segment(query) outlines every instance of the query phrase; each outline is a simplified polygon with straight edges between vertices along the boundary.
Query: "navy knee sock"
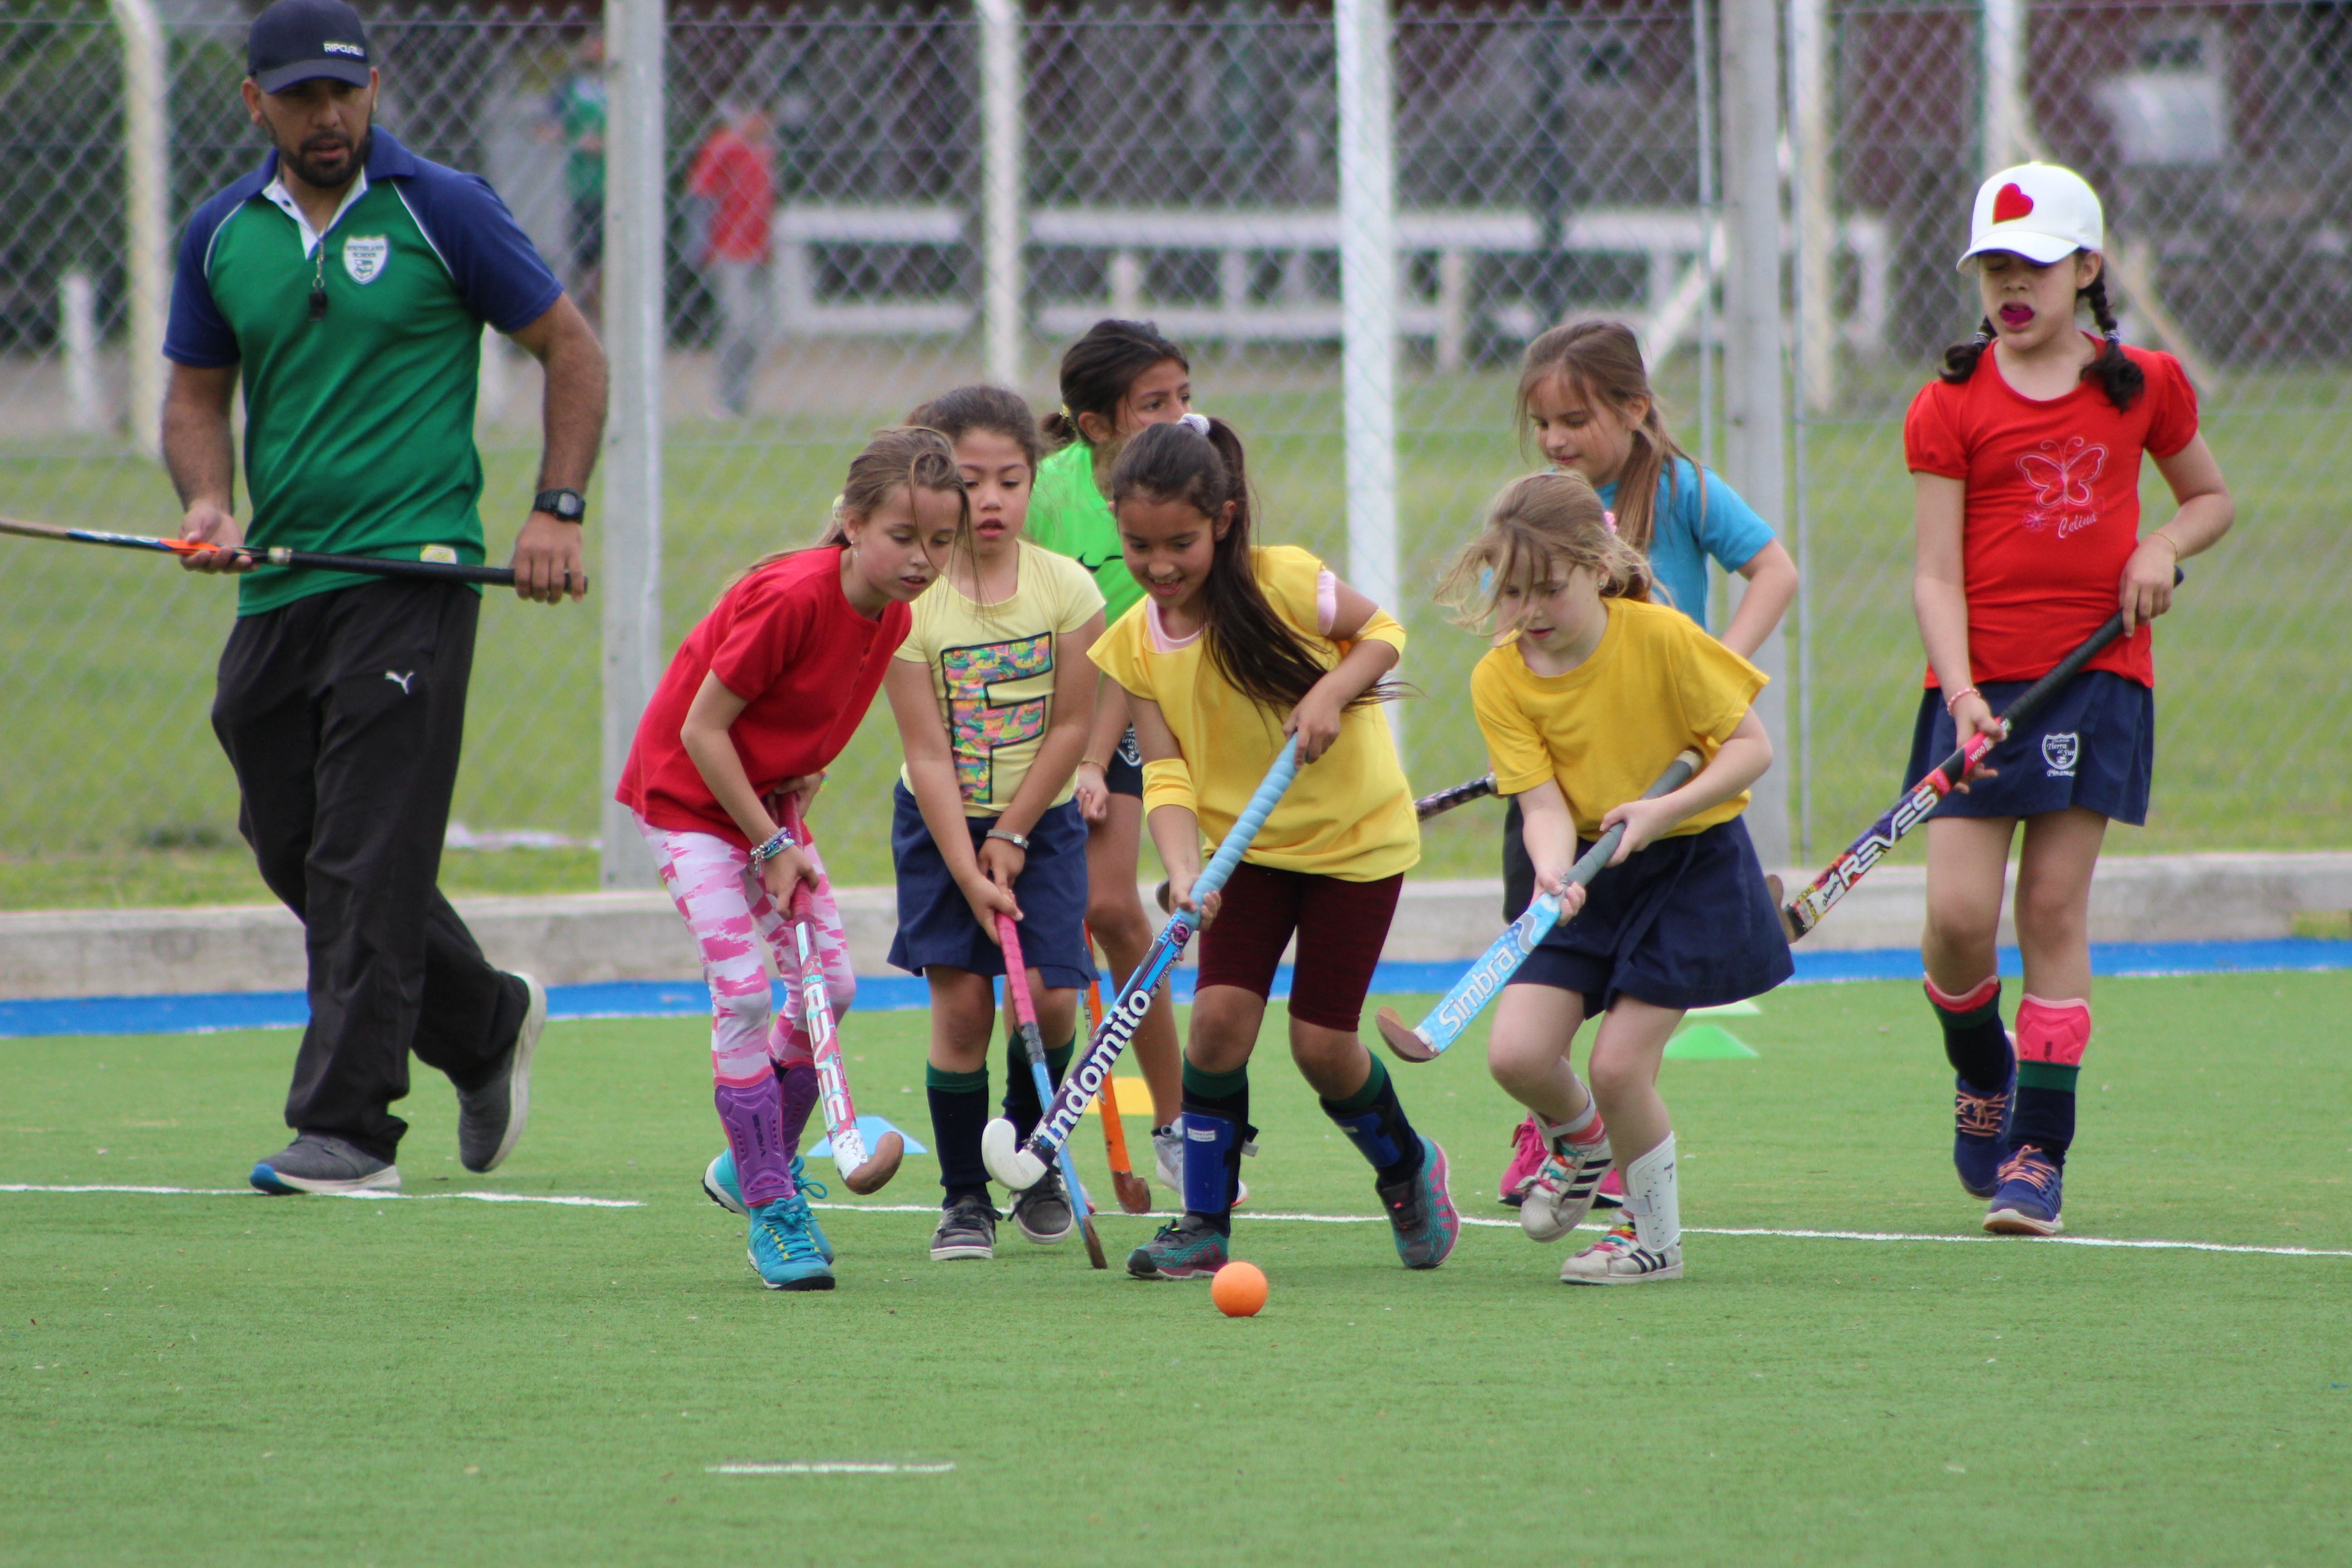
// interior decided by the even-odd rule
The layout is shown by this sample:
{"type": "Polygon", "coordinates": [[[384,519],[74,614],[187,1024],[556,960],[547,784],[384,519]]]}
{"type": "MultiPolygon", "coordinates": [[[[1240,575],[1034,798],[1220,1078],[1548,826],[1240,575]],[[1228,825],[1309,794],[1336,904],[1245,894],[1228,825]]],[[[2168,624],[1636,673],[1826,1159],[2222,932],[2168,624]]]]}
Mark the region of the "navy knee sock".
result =
{"type": "Polygon", "coordinates": [[[927,1064],[925,1079],[942,1187],[948,1203],[969,1194],[988,1195],[988,1177],[982,1153],[982,1134],[988,1119],[988,1073],[985,1066],[972,1073],[957,1073],[927,1064]]]}
{"type": "Polygon", "coordinates": [[[1965,994],[1956,996],[1941,992],[1931,980],[1925,983],[1926,993],[1944,1034],[1946,1055],[1956,1074],[1973,1089],[1985,1095],[1998,1094],[2008,1081],[2013,1054],[2000,1017],[2000,982],[1990,976],[1965,994]]]}
{"type": "Polygon", "coordinates": [[[1402,1108],[1383,1063],[1375,1056],[1370,1058],[1370,1072],[1361,1088],[1344,1100],[1320,1099],[1321,1109],[1337,1123],[1375,1169],[1377,1184],[1390,1186],[1418,1174],[1423,1162],[1423,1146],[1402,1108]]]}
{"type": "Polygon", "coordinates": [[[1187,1061],[1183,1067],[1183,1112],[1181,1121],[1184,1141],[1183,1173],[1185,1211],[1202,1215],[1223,1234],[1230,1235],[1232,1205],[1238,1190],[1239,1165],[1244,1148],[1256,1131],[1248,1122],[1249,1095],[1246,1068],[1229,1073],[1212,1073],[1187,1061]]]}

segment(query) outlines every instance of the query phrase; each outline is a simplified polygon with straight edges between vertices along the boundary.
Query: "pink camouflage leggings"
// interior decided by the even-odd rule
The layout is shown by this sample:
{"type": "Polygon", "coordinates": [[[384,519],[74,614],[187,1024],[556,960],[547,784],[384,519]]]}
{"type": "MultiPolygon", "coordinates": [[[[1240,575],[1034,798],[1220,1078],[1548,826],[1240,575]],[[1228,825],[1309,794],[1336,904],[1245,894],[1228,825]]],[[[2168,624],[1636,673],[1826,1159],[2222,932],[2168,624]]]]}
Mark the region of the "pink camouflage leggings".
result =
{"type": "MultiPolygon", "coordinates": [[[[697,943],[712,1001],[714,1075],[720,1086],[749,1087],[766,1080],[792,1065],[813,1062],[813,1044],[797,1015],[790,1010],[772,1016],[767,959],[772,953],[778,974],[791,981],[798,976],[798,956],[793,931],[752,871],[747,852],[717,836],[657,828],[640,818],[638,823],[668,892],[697,943]]],[[[812,844],[804,849],[819,875],[811,910],[829,999],[837,1020],[854,1002],[856,986],[836,905],[817,849],[812,844]]]]}

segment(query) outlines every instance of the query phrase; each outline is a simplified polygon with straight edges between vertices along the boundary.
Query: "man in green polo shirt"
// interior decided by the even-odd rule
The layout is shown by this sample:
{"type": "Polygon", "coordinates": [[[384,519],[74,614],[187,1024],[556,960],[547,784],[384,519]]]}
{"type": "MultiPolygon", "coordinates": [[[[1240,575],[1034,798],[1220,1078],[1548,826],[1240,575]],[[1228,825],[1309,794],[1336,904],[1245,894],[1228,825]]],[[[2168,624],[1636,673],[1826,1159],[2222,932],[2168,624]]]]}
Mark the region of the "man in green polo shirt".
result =
{"type": "Polygon", "coordinates": [[[251,24],[244,103],[273,149],[259,168],[204,203],[183,234],[165,353],[173,364],[164,420],[164,455],[185,510],[182,537],[215,547],[184,558],[194,571],[240,571],[238,617],[222,655],[212,721],[240,784],[240,825],[269,888],[305,922],[310,1013],[285,1113],[296,1140],[256,1166],[252,1184],[268,1193],[394,1190],[411,1050],[458,1089],[460,1161],[486,1172],[506,1158],[527,1120],[530,1063],[546,1008],[538,983],[492,968],[435,884],[458,758],[479,597],[469,586],[255,566],[245,543],[410,560],[483,561],[482,469],[472,435],[483,324],[509,334],[545,366],[545,437],[539,490],[512,554],[520,596],[551,605],[584,595],[581,500],[603,428],[605,370],[594,335],[488,184],[414,155],[372,121],[379,85],[360,19],[342,0],[278,0],[251,24]],[[236,517],[230,405],[242,385],[248,519],[236,517]]]}

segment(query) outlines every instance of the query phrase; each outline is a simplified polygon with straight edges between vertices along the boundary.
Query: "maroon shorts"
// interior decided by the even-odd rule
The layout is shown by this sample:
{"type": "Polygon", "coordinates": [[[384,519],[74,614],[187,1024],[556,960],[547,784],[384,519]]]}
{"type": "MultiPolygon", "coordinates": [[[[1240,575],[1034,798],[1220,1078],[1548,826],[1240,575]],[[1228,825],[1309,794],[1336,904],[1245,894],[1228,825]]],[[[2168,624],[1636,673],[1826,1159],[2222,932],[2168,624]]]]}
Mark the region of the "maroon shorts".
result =
{"type": "Polygon", "coordinates": [[[1402,890],[1402,873],[1370,882],[1348,881],[1318,874],[1276,869],[1244,862],[1225,884],[1218,917],[1202,934],[1196,989],[1228,984],[1265,998],[1270,994],[1283,952],[1296,932],[1297,944],[1289,1004],[1291,1016],[1325,1028],[1350,1032],[1358,1029],[1361,1010],[1402,890]]]}

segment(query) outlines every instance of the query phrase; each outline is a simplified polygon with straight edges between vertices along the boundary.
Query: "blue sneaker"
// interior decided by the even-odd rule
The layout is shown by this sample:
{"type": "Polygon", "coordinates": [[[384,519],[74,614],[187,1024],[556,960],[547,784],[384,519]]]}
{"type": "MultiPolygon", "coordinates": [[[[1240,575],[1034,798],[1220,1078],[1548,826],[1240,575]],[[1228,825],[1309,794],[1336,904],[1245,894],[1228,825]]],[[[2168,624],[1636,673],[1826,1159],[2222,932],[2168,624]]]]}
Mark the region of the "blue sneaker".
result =
{"type": "Polygon", "coordinates": [[[1981,1199],[1993,1198],[2000,1181],[2000,1170],[2007,1153],[2017,1074],[2015,1056],[2012,1047],[2006,1079],[1999,1093],[1987,1095],[1970,1087],[1965,1079],[1955,1077],[1955,1128],[1953,1161],[1963,1188],[1969,1195],[1981,1199]]]}
{"type": "Polygon", "coordinates": [[[797,1195],[761,1205],[750,1215],[748,1253],[752,1266],[767,1289],[784,1290],[830,1290],[836,1283],[828,1260],[819,1254],[809,1226],[810,1214],[804,1199],[797,1195]]]}
{"type": "Polygon", "coordinates": [[[2040,1149],[2031,1144],[2021,1146],[1999,1172],[2000,1183],[1983,1226],[1990,1234],[2049,1237],[2061,1231],[2062,1178],[2060,1168],[2040,1149]]]}
{"type": "Polygon", "coordinates": [[[1201,1215],[1188,1213],[1163,1226],[1148,1244],[1132,1251],[1127,1264],[1130,1277],[1150,1279],[1209,1279],[1228,1261],[1227,1237],[1201,1215]]]}
{"type": "MultiPolygon", "coordinates": [[[[722,1151],[707,1167],[702,1183],[704,1192],[713,1202],[737,1215],[748,1216],[750,1212],[743,1201],[731,1149],[722,1151]]],[[[807,1178],[803,1158],[796,1153],[787,1167],[796,1190],[804,1197],[823,1199],[830,1195],[826,1184],[807,1178]]],[[[824,1259],[829,1264],[835,1260],[835,1253],[813,1212],[808,1217],[807,1226],[824,1259]]]]}
{"type": "Polygon", "coordinates": [[[1435,1268],[1448,1258],[1458,1241],[1461,1226],[1447,1188],[1447,1159],[1441,1146],[1423,1134],[1423,1162],[1413,1177],[1391,1185],[1375,1187],[1387,1210],[1398,1255],[1409,1269],[1435,1268]]]}

